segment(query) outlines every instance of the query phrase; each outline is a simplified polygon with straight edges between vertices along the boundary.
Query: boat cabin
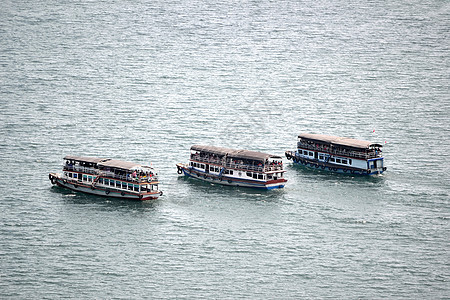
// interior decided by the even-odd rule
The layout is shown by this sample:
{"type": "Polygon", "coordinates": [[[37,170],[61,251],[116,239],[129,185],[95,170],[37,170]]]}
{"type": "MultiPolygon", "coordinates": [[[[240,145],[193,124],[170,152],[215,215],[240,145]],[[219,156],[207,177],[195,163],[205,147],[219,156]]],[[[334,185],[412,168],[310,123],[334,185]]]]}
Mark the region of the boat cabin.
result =
{"type": "Polygon", "coordinates": [[[369,159],[381,157],[382,148],[382,144],[375,143],[343,137],[339,137],[319,134],[310,134],[304,133],[299,135],[298,136],[298,151],[304,151],[304,154],[310,154],[308,150],[312,150],[311,154],[314,155],[314,159],[320,159],[318,156],[319,152],[348,157],[352,158],[369,159]]]}
{"type": "Polygon", "coordinates": [[[211,168],[216,171],[223,167],[227,169],[234,169],[254,171],[261,172],[265,172],[283,170],[282,157],[254,151],[242,150],[237,150],[229,148],[210,146],[195,145],[191,147],[191,166],[204,169],[211,168]]]}

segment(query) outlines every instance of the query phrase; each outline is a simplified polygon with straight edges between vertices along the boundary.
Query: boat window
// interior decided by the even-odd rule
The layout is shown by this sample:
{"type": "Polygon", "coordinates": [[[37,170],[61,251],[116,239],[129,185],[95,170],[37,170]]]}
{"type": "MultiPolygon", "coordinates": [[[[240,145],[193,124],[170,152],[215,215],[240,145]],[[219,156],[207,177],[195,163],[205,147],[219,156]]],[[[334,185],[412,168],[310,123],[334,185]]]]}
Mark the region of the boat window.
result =
{"type": "Polygon", "coordinates": [[[330,158],[329,161],[331,162],[335,162],[335,158],[330,158]]]}
{"type": "Polygon", "coordinates": [[[73,176],[73,178],[77,178],[77,173],[74,173],[73,176]]]}
{"type": "Polygon", "coordinates": [[[105,185],[109,185],[109,179],[105,179],[104,181],[105,185]]]}
{"type": "Polygon", "coordinates": [[[132,183],[128,183],[128,190],[131,190],[132,192],[133,188],[133,184],[132,183]]]}
{"type": "Polygon", "coordinates": [[[264,175],[262,174],[258,174],[258,179],[264,179],[264,175]]]}
{"type": "Polygon", "coordinates": [[[69,178],[72,178],[73,174],[72,173],[68,173],[69,178]]]}
{"type": "Polygon", "coordinates": [[[336,163],[341,163],[341,159],[337,158],[336,159],[336,163]]]}
{"type": "Polygon", "coordinates": [[[87,181],[87,175],[83,175],[83,181],[87,181]]]}
{"type": "Polygon", "coordinates": [[[139,192],[139,185],[134,185],[134,191],[135,191],[139,192]]]}
{"type": "Polygon", "coordinates": [[[116,186],[117,188],[121,188],[121,182],[120,181],[116,181],[116,186]]]}
{"type": "Polygon", "coordinates": [[[92,176],[88,176],[88,182],[92,182],[92,178],[93,180],[92,176]]]}
{"type": "Polygon", "coordinates": [[[325,158],[323,157],[325,156],[321,155],[320,154],[319,159],[323,160],[325,158]]]}
{"type": "Polygon", "coordinates": [[[257,179],[258,178],[258,174],[257,173],[253,173],[253,178],[257,179]]]}
{"type": "Polygon", "coordinates": [[[309,152],[309,156],[313,156],[313,152],[309,152]]]}
{"type": "Polygon", "coordinates": [[[101,178],[97,181],[101,184],[103,184],[103,178],[101,178]]]}
{"type": "Polygon", "coordinates": [[[233,170],[230,170],[229,173],[231,175],[233,175],[233,170]]]}
{"type": "Polygon", "coordinates": [[[252,177],[252,173],[251,172],[247,172],[246,174],[248,177],[252,177]]]}
{"type": "Polygon", "coordinates": [[[347,164],[347,160],[344,160],[343,158],[342,162],[343,164],[347,164]]]}
{"type": "Polygon", "coordinates": [[[214,166],[210,166],[210,171],[214,171],[214,166]]]}
{"type": "Polygon", "coordinates": [[[215,172],[219,172],[219,167],[215,167],[215,172]]]}
{"type": "Polygon", "coordinates": [[[110,186],[114,186],[115,185],[115,181],[114,180],[110,180],[110,186]]]}
{"type": "Polygon", "coordinates": [[[349,164],[352,165],[352,159],[349,159],[349,164]]]}

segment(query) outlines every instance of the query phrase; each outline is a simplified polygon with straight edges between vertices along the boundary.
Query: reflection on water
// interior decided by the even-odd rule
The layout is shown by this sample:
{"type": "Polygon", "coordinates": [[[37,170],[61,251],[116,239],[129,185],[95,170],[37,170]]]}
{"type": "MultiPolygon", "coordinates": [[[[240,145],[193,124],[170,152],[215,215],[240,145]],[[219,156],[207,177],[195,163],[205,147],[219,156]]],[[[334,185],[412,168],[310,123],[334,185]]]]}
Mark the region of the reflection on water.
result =
{"type": "Polygon", "coordinates": [[[216,197],[224,197],[237,198],[249,200],[254,201],[273,201],[281,198],[285,193],[284,189],[275,189],[271,190],[257,189],[245,187],[236,187],[212,183],[197,179],[184,176],[181,176],[177,178],[179,182],[182,182],[187,184],[191,190],[191,192],[206,195],[213,198],[216,197]]]}
{"type": "Polygon", "coordinates": [[[306,177],[314,177],[314,179],[326,181],[328,180],[333,181],[337,180],[341,182],[361,183],[362,184],[369,182],[370,183],[383,183],[386,178],[385,174],[374,175],[370,176],[356,176],[351,174],[341,173],[336,173],[328,171],[315,169],[310,168],[296,164],[287,164],[286,169],[293,173],[297,173],[306,177]]]}
{"type": "Polygon", "coordinates": [[[50,192],[60,194],[62,199],[64,203],[69,204],[86,205],[92,208],[93,206],[97,209],[101,208],[109,210],[119,210],[124,209],[124,211],[129,209],[145,211],[149,209],[153,209],[159,205],[161,197],[155,200],[143,201],[128,199],[123,199],[104,196],[90,194],[74,191],[62,187],[56,186],[52,186],[50,192]]]}

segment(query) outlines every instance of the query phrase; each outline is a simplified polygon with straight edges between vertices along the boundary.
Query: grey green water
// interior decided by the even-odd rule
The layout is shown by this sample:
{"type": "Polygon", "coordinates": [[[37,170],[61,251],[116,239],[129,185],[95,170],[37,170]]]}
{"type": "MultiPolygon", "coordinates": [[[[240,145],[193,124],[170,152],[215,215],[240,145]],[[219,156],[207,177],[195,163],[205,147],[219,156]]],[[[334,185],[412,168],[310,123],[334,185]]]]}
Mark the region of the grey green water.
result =
{"type": "Polygon", "coordinates": [[[195,1],[5,1],[0,8],[0,298],[5,299],[104,299],[169,298],[192,299],[290,299],[313,298],[368,299],[445,299],[450,297],[450,196],[449,177],[450,119],[450,5],[448,1],[195,1]],[[294,149],[298,132],[322,133],[383,142],[387,171],[382,177],[364,178],[330,174],[293,167],[286,159],[288,183],[283,191],[264,192],[218,186],[179,178],[174,164],[187,161],[191,144],[204,144],[261,151],[281,155],[294,149]],[[47,173],[60,170],[66,154],[102,156],[151,164],[159,170],[164,196],[153,202],[130,202],[79,194],[51,186],[47,173]]]}

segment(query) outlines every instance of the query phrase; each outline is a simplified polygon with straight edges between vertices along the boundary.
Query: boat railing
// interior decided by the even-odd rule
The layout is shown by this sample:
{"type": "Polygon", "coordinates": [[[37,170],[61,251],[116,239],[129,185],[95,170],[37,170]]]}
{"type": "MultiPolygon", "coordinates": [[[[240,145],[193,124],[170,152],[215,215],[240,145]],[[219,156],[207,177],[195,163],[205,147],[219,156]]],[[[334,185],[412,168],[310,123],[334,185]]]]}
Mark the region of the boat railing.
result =
{"type": "Polygon", "coordinates": [[[224,164],[222,160],[204,157],[202,157],[198,155],[192,155],[190,159],[195,160],[201,162],[220,165],[222,166],[225,165],[226,168],[237,169],[252,171],[263,172],[282,170],[283,170],[283,167],[281,163],[280,165],[276,164],[263,166],[264,165],[251,165],[233,162],[227,162],[224,164]]]}
{"type": "Polygon", "coordinates": [[[148,176],[150,177],[144,176],[138,176],[134,177],[130,174],[126,175],[120,175],[113,172],[108,171],[104,171],[100,173],[101,176],[105,176],[106,177],[120,180],[125,181],[138,183],[142,183],[156,181],[158,180],[156,175],[148,176]]]}
{"type": "Polygon", "coordinates": [[[280,165],[270,165],[265,167],[265,171],[279,171],[283,170],[283,166],[282,164],[280,165]]]}
{"type": "Polygon", "coordinates": [[[191,155],[191,159],[202,162],[216,164],[221,165],[223,164],[221,159],[214,158],[208,157],[204,157],[197,155],[191,155]]]}
{"type": "Polygon", "coordinates": [[[68,165],[67,164],[63,166],[63,170],[66,171],[73,171],[85,173],[96,175],[99,173],[99,170],[93,168],[80,166],[68,165]]]}
{"type": "Polygon", "coordinates": [[[264,166],[258,166],[250,165],[235,163],[227,163],[226,166],[226,168],[237,169],[253,171],[257,171],[262,172],[264,168],[262,167],[264,166]]]}
{"type": "Polygon", "coordinates": [[[339,149],[311,145],[302,143],[298,143],[298,148],[300,148],[327,153],[357,158],[367,159],[380,157],[382,156],[380,151],[372,150],[369,152],[360,152],[352,150],[337,150],[339,149]]]}
{"type": "Polygon", "coordinates": [[[138,176],[134,177],[131,175],[120,175],[113,172],[107,171],[101,171],[97,169],[87,167],[68,165],[64,165],[63,170],[66,171],[73,171],[85,173],[94,175],[98,176],[98,175],[111,178],[125,181],[129,181],[139,183],[143,183],[148,182],[157,181],[158,179],[156,175],[148,176],[150,177],[144,176],[138,176]]]}

